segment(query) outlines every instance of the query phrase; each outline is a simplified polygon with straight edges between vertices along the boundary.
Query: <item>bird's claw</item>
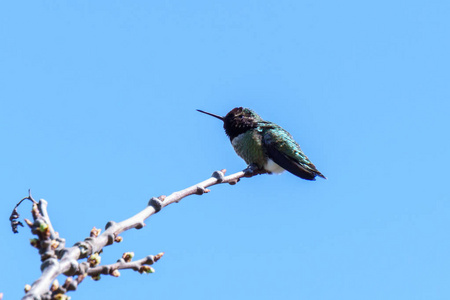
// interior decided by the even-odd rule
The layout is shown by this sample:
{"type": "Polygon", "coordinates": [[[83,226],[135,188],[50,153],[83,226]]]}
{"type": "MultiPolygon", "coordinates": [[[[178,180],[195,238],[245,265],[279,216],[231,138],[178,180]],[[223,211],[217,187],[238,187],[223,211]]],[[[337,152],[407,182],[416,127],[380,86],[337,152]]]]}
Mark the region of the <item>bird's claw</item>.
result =
{"type": "Polygon", "coordinates": [[[268,173],[265,170],[261,169],[255,164],[250,164],[247,168],[243,170],[245,174],[245,177],[252,177],[256,175],[261,174],[268,173]]]}

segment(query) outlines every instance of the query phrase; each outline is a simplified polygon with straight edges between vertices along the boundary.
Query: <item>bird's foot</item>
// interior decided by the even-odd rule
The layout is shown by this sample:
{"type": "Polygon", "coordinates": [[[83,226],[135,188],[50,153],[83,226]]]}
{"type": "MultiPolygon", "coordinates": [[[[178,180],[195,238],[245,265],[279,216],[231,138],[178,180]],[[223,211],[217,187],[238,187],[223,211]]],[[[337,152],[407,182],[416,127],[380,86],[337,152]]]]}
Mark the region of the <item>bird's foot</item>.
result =
{"type": "Polygon", "coordinates": [[[245,177],[252,177],[256,175],[268,173],[264,169],[260,169],[256,164],[250,164],[247,168],[243,170],[245,174],[245,177]]]}

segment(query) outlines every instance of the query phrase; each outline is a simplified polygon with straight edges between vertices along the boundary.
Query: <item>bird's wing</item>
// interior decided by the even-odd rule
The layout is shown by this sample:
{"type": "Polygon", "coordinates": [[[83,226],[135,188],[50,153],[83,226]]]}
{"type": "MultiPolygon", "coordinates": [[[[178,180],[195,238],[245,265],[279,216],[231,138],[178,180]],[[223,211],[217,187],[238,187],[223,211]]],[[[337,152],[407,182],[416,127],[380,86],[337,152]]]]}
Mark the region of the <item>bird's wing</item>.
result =
{"type": "Polygon", "coordinates": [[[289,133],[285,130],[278,126],[272,126],[272,128],[266,127],[265,133],[263,137],[263,142],[268,155],[273,161],[286,170],[299,177],[308,180],[315,180],[316,175],[325,178],[316,168],[308,158],[302,151],[300,147],[289,133]]]}

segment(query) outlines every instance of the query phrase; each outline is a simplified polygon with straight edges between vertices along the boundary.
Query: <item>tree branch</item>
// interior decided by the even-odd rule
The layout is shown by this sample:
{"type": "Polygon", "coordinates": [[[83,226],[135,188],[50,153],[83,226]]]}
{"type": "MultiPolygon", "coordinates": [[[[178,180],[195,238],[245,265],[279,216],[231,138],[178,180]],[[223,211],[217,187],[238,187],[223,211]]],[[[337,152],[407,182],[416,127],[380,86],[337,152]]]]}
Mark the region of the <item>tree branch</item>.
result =
{"type": "MultiPolygon", "coordinates": [[[[208,187],[223,183],[236,184],[242,177],[251,177],[262,173],[250,168],[225,177],[226,170],[215,171],[210,178],[187,188],[173,193],[168,196],[163,196],[151,198],[146,207],[135,215],[118,223],[111,221],[106,224],[104,233],[100,234],[100,230],[93,229],[90,236],[83,241],[78,242],[70,248],[66,248],[64,242],[53,229],[47,211],[47,202],[41,198],[36,210],[36,203],[30,196],[21,200],[29,199],[34,202],[33,216],[34,222],[26,220],[28,225],[32,228],[32,232],[39,237],[34,246],[40,249],[41,257],[43,262],[41,266],[42,274],[28,289],[23,299],[53,299],[56,293],[63,293],[67,291],[76,289],[77,285],[82,282],[85,276],[96,276],[100,274],[109,274],[115,276],[119,274],[117,270],[122,269],[131,269],[141,272],[149,272],[153,269],[149,266],[158,260],[162,255],[161,253],[155,256],[148,256],[140,260],[131,262],[123,258],[113,265],[99,266],[99,255],[104,247],[123,240],[117,235],[132,228],[140,229],[145,226],[145,220],[165,207],[186,197],[194,194],[201,195],[210,191],[208,187]],[[69,277],[63,286],[55,288],[55,278],[61,274],[68,276],[77,276],[76,281],[69,277]],[[78,260],[89,257],[88,261],[79,263],[78,260]],[[50,290],[52,282],[54,283],[50,290]]],[[[17,224],[18,214],[15,207],[14,220],[17,224]]]]}
{"type": "Polygon", "coordinates": [[[150,255],[142,259],[136,261],[130,262],[134,255],[131,251],[123,254],[122,258],[117,261],[116,263],[108,265],[94,267],[89,269],[87,272],[87,276],[97,276],[101,274],[105,274],[110,275],[117,277],[120,275],[116,270],[125,269],[131,269],[140,273],[152,273],[155,271],[150,266],[161,258],[165,254],[162,252],[154,256],[150,255]]]}

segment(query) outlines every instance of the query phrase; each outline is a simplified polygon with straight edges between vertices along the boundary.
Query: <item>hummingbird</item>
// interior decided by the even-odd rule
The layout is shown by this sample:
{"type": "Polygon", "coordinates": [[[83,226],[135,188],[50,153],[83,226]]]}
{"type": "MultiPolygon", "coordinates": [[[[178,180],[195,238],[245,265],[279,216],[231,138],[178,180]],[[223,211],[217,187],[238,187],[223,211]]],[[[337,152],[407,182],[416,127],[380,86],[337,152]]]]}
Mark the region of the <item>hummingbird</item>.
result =
{"type": "Polygon", "coordinates": [[[299,177],[308,180],[315,180],[316,175],[325,179],[327,178],[319,171],[303,152],[298,144],[288,132],[280,126],[272,122],[264,121],[257,113],[250,109],[241,107],[237,107],[233,109],[224,117],[200,110],[196,110],[222,120],[226,135],[230,138],[231,143],[235,151],[249,166],[247,170],[254,172],[258,171],[261,173],[280,173],[286,170],[299,177]]]}

